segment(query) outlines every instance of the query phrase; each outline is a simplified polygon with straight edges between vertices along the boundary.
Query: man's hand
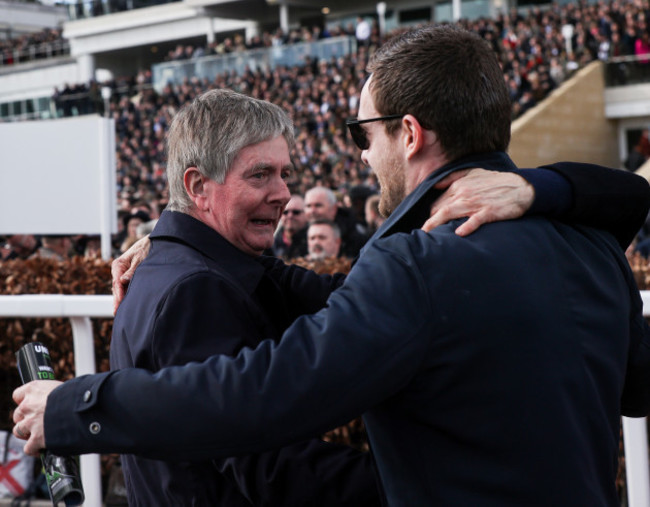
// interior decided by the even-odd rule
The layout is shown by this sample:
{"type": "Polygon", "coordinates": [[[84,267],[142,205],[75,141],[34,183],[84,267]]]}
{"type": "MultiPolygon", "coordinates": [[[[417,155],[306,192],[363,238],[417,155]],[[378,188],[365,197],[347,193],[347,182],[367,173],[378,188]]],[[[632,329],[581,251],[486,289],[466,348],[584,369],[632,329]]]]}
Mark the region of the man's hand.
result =
{"type": "Polygon", "coordinates": [[[15,425],[12,433],[21,440],[28,440],[24,447],[24,452],[29,455],[38,455],[41,450],[45,448],[44,423],[44,416],[48,395],[63,382],[46,380],[39,380],[30,382],[16,389],[13,393],[13,399],[18,405],[14,412],[13,419],[15,425]]]}
{"type": "Polygon", "coordinates": [[[427,232],[436,227],[456,218],[469,217],[469,219],[457,228],[455,232],[461,236],[466,236],[477,230],[483,224],[498,221],[519,218],[530,208],[534,199],[534,188],[522,177],[514,173],[490,171],[478,168],[454,172],[436,184],[435,188],[447,190],[432,204],[431,215],[422,228],[427,232]]]}
{"type": "Polygon", "coordinates": [[[111,263],[112,284],[112,288],[114,300],[114,307],[113,312],[115,314],[126,293],[126,290],[138,265],[145,259],[150,249],[150,241],[148,235],[136,242],[125,252],[111,263]]]}

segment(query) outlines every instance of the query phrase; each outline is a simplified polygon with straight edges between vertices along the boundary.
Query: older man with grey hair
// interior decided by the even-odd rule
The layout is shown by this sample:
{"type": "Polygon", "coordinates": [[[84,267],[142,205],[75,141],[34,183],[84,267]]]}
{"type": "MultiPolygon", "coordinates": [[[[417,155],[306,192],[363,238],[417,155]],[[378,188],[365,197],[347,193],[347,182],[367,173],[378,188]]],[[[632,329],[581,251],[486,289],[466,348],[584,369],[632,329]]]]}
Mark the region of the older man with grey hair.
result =
{"type": "MultiPolygon", "coordinates": [[[[225,90],[215,90],[202,95],[175,116],[168,137],[170,202],[150,236],[151,254],[138,269],[124,301],[116,315],[111,350],[111,368],[140,367],[154,372],[163,367],[201,361],[216,353],[234,356],[244,347],[254,347],[265,338],[278,339],[293,318],[286,308],[315,311],[322,303],[311,306],[285,302],[257,257],[273,244],[273,234],[290,196],[285,180],[293,170],[288,150],[293,146],[293,124],[279,107],[225,90]]],[[[178,462],[145,459],[132,455],[121,456],[130,505],[374,505],[378,497],[369,455],[314,439],[276,451],[216,461],[178,462]]],[[[174,413],[175,400],[161,400],[174,413]]],[[[156,427],[146,427],[141,432],[156,432],[156,427]]]]}

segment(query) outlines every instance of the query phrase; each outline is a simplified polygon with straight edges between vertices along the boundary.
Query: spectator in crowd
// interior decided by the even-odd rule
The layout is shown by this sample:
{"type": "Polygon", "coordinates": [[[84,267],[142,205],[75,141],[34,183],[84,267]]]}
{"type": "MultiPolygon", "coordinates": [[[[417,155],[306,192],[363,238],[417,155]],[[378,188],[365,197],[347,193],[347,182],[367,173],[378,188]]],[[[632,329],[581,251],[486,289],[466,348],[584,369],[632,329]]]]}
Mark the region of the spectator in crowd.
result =
{"type": "Polygon", "coordinates": [[[140,238],[137,233],[137,230],[140,225],[150,221],[150,216],[145,212],[141,210],[136,211],[123,217],[123,229],[125,236],[120,247],[120,252],[124,252],[140,238]]]}
{"type": "Polygon", "coordinates": [[[322,260],[329,258],[335,258],[339,256],[341,244],[341,237],[339,228],[335,223],[329,220],[321,219],[316,219],[310,223],[307,231],[308,247],[308,259],[313,261],[322,260]]]}
{"type": "Polygon", "coordinates": [[[349,207],[353,212],[357,225],[357,229],[367,237],[369,237],[369,226],[366,221],[365,208],[366,202],[369,197],[375,194],[375,191],[367,185],[363,184],[359,184],[351,187],[347,195],[349,199],[349,207]]]}
{"type": "Polygon", "coordinates": [[[365,218],[368,228],[368,233],[370,236],[376,232],[378,228],[382,225],[385,219],[379,212],[379,203],[380,199],[379,195],[372,195],[366,200],[365,207],[365,218]]]}
{"type": "Polygon", "coordinates": [[[640,58],[637,60],[641,63],[650,63],[650,35],[645,31],[635,40],[635,55],[640,58]]]}
{"type": "Polygon", "coordinates": [[[325,187],[317,186],[307,191],[305,195],[305,210],[307,219],[310,223],[315,220],[319,219],[333,221],[339,227],[341,240],[341,254],[347,257],[355,258],[367,239],[362,230],[358,225],[354,217],[352,210],[339,206],[337,199],[333,191],[325,187]]]}
{"type": "Polygon", "coordinates": [[[138,240],[150,234],[154,229],[158,219],[156,218],[142,223],[137,226],[136,231],[136,236],[138,240]]]}
{"type": "Polygon", "coordinates": [[[66,40],[62,36],[62,30],[59,28],[46,28],[37,32],[23,34],[16,37],[5,39],[0,39],[0,66],[22,63],[38,59],[51,58],[69,53],[69,46],[66,40]]]}
{"type": "Polygon", "coordinates": [[[102,254],[101,249],[101,237],[97,235],[88,235],[90,236],[85,236],[80,240],[79,245],[81,251],[81,255],[88,258],[101,258],[102,254]]]}
{"type": "MultiPolygon", "coordinates": [[[[385,234],[368,245],[342,287],[331,295],[326,309],[296,321],[278,344],[268,340],[234,358],[217,357],[157,374],[130,369],[76,379],[51,391],[58,382],[33,383],[15,390],[14,433],[29,440],[25,450],[32,453],[44,445],[43,424],[58,426],[46,434],[51,448],[73,452],[79,449],[136,448],[150,456],[195,458],[268,447],[314,434],[364,409],[387,504],[485,505],[510,503],[538,505],[616,503],[614,460],[618,449],[620,412],[638,416],[648,413],[649,333],[640,311],[642,304],[621,251],[610,236],[594,229],[577,229],[537,217],[501,222],[465,239],[454,234],[458,220],[428,233],[413,229],[413,218],[428,212],[436,195],[433,187],[447,174],[483,163],[495,168],[513,168],[505,152],[510,136],[510,105],[497,61],[479,37],[450,26],[419,29],[393,39],[375,55],[361,98],[360,117],[365,123],[349,123],[365,162],[376,162],[382,187],[380,209],[394,211],[382,228],[385,234]],[[150,401],[155,393],[183,405],[175,412],[150,401]],[[462,104],[463,114],[448,114],[449,103],[462,104]],[[75,391],[91,401],[78,411],[75,391]],[[436,99],[423,106],[421,96],[434,93],[436,99]],[[419,79],[404,82],[406,68],[419,79]],[[558,298],[570,283],[571,298],[558,298]],[[195,401],[187,390],[206,394],[195,401]],[[589,355],[584,353],[584,336],[589,337],[589,355]],[[147,430],[137,440],[130,436],[138,430],[147,430]],[[96,431],[88,435],[88,420],[96,431]],[[548,257],[556,259],[549,272],[548,257]]],[[[648,186],[644,181],[642,215],[648,212],[648,186]]],[[[624,173],[616,177],[641,184],[640,178],[624,173]]]]}
{"type": "Polygon", "coordinates": [[[650,141],[648,131],[648,129],[642,129],[638,142],[636,143],[630,151],[627,158],[624,162],[625,168],[633,172],[639,169],[650,157],[650,141]]]}
{"type": "Polygon", "coordinates": [[[6,242],[2,252],[2,260],[22,259],[26,259],[33,255],[41,245],[40,241],[33,235],[11,235],[6,240],[6,242]]]}
{"type": "Polygon", "coordinates": [[[68,259],[72,253],[72,242],[69,236],[61,235],[46,235],[41,237],[42,246],[33,254],[33,258],[51,259],[61,261],[68,259]]]}
{"type": "Polygon", "coordinates": [[[358,44],[362,46],[368,46],[370,42],[371,30],[371,26],[369,22],[364,18],[362,16],[358,16],[356,22],[355,36],[358,44]]]}
{"type": "Polygon", "coordinates": [[[281,258],[288,259],[305,256],[307,253],[306,239],[307,235],[307,219],[304,207],[304,200],[302,196],[297,194],[293,194],[283,212],[283,216],[281,220],[281,224],[274,236],[274,240],[272,250],[273,255],[281,258]]]}
{"type": "Polygon", "coordinates": [[[625,166],[629,171],[634,172],[638,169],[645,163],[647,159],[642,152],[642,148],[638,142],[632,149],[624,163],[625,166]]]}

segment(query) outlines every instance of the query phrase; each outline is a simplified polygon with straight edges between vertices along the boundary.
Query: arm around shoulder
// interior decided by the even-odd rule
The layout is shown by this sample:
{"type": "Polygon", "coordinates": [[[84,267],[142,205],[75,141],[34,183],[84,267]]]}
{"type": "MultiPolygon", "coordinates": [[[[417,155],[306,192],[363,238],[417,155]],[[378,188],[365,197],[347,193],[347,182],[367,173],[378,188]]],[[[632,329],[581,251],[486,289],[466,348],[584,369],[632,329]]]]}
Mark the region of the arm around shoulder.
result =
{"type": "Polygon", "coordinates": [[[573,222],[604,229],[613,234],[622,247],[626,248],[645,222],[650,206],[650,187],[644,178],[629,172],[591,164],[561,162],[542,167],[559,173],[567,179],[571,186],[573,195],[572,204],[563,219],[573,222]]]}

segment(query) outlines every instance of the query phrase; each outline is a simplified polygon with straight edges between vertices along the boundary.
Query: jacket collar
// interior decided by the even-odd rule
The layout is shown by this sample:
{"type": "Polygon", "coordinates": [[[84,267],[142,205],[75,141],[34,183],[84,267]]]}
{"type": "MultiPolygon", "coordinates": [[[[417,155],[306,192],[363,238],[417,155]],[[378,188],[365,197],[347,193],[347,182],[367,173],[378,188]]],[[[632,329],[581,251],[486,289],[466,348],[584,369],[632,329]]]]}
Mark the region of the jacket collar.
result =
{"type": "Polygon", "coordinates": [[[408,195],[368,241],[364,249],[378,239],[399,232],[409,232],[415,229],[421,228],[430,215],[430,206],[443,191],[433,188],[436,183],[453,172],[460,170],[479,167],[490,170],[503,171],[516,169],[515,165],[505,152],[490,152],[464,157],[447,164],[437,170],[430,175],[412,192],[408,195]]]}
{"type": "Polygon", "coordinates": [[[235,280],[251,294],[255,289],[264,272],[263,266],[257,262],[257,258],[243,252],[235,247],[216,231],[202,222],[185,213],[165,210],[161,215],[154,229],[150,235],[153,250],[157,241],[162,240],[180,242],[199,252],[216,263],[219,269],[235,280]]]}

